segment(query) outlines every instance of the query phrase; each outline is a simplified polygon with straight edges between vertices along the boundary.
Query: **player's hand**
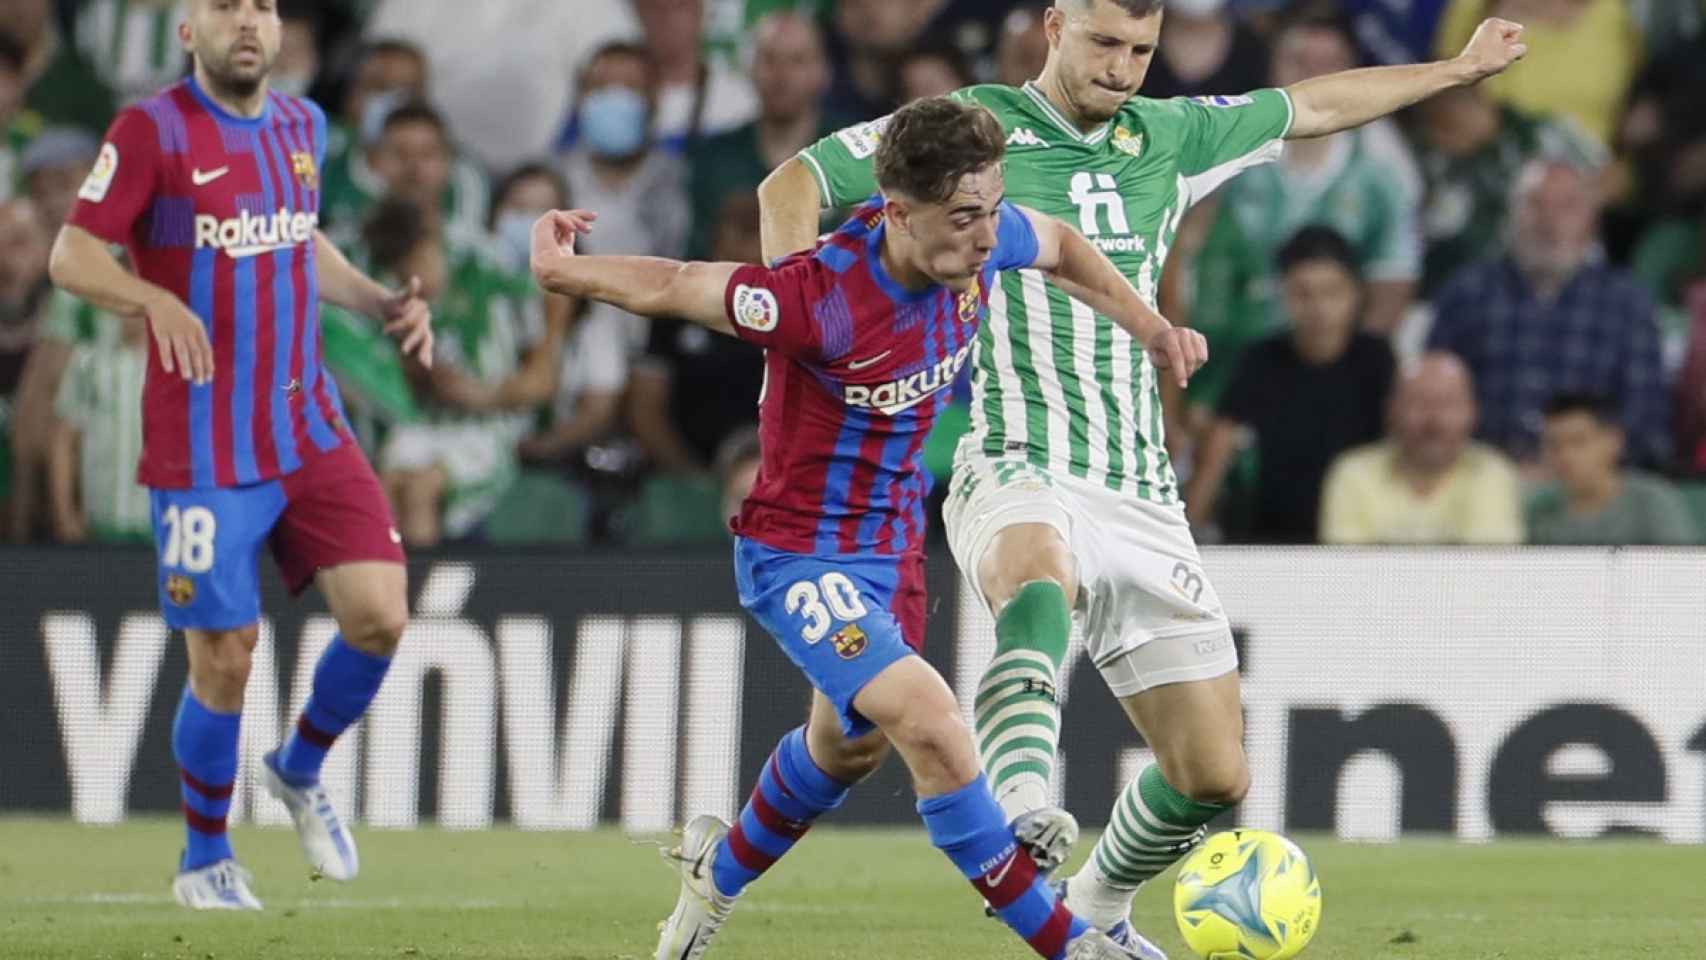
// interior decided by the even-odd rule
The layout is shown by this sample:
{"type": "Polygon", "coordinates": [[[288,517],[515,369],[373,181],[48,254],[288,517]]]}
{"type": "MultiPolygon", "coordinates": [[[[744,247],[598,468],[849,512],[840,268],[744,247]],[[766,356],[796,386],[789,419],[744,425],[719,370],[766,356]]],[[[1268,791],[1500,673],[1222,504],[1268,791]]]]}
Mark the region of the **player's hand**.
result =
{"type": "Polygon", "coordinates": [[[1527,54],[1528,46],[1522,39],[1523,28],[1521,24],[1497,18],[1488,18],[1480,24],[1457,60],[1469,69],[1473,83],[1502,72],[1527,54]]]}
{"type": "Polygon", "coordinates": [[[533,225],[531,241],[531,265],[536,276],[543,282],[543,274],[548,272],[551,264],[560,259],[574,255],[575,237],[591,233],[591,224],[599,217],[595,212],[584,210],[553,210],[542,215],[533,225]]]}
{"type": "Polygon", "coordinates": [[[169,374],[176,374],[196,385],[209,383],[215,374],[214,356],[205,325],[181,300],[171,295],[163,295],[145,307],[149,325],[155,339],[163,368],[169,374]]]}
{"type": "Polygon", "coordinates": [[[1181,388],[1186,386],[1189,378],[1208,361],[1208,346],[1205,338],[1195,330],[1181,327],[1170,327],[1150,340],[1146,348],[1152,363],[1159,370],[1167,370],[1175,375],[1181,388]]]}
{"type": "Polygon", "coordinates": [[[430,307],[421,296],[421,282],[418,276],[411,276],[407,285],[389,295],[382,303],[381,314],[385,324],[384,329],[387,334],[403,336],[401,351],[406,356],[413,354],[425,368],[431,369],[434,343],[430,307]]]}

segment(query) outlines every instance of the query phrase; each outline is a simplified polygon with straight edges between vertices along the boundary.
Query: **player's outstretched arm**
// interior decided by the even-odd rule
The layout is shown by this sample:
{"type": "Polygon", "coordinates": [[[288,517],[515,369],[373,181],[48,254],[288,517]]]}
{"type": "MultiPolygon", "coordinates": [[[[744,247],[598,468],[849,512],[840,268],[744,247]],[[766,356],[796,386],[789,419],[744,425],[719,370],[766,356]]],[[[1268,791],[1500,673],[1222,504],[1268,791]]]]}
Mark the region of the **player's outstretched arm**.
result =
{"type": "Polygon", "coordinates": [[[777,167],[760,185],[757,192],[761,211],[761,250],[766,263],[775,263],[778,259],[798,251],[810,249],[816,241],[822,197],[815,177],[797,155],[777,167]]]}
{"type": "Polygon", "coordinates": [[[1462,52],[1450,60],[1422,64],[1367,68],[1337,73],[1302,81],[1286,89],[1296,111],[1287,139],[1318,137],[1363,124],[1397,111],[1453,87],[1471,85],[1503,71],[1525,55],[1528,47],[1522,40],[1522,25],[1493,17],[1482,22],[1462,52]]]}
{"type": "Polygon", "coordinates": [[[321,300],[363,314],[383,323],[386,334],[402,336],[401,350],[406,355],[412,355],[429,370],[432,366],[433,340],[430,308],[420,294],[421,286],[418,277],[411,277],[409,283],[397,291],[390,291],[355,267],[321,231],[315,232],[316,258],[321,300]]]}
{"type": "Polygon", "coordinates": [[[589,233],[596,214],[586,211],[550,211],[534,223],[530,263],[536,280],[546,292],[609,303],[629,313],[647,317],[675,317],[693,322],[729,336],[735,335],[725,307],[724,295],[732,276],[741,265],[732,263],[686,262],[654,257],[577,255],[574,250],[575,236],[589,233]]]}
{"type": "Polygon", "coordinates": [[[50,259],[50,277],[56,286],[106,311],[124,315],[145,314],[155,339],[163,368],[197,384],[210,382],[214,373],[214,356],[205,326],[175,294],[132,273],[119,263],[105,241],[77,225],[64,225],[55,240],[50,259]]]}
{"type": "Polygon", "coordinates": [[[1175,327],[1143,301],[1133,285],[1108,258],[1071,225],[1025,208],[1016,208],[1030,220],[1038,242],[1038,254],[1033,266],[1050,274],[1064,292],[1117,323],[1145,347],[1156,367],[1172,371],[1181,387],[1207,360],[1207,339],[1192,329],[1175,327]]]}

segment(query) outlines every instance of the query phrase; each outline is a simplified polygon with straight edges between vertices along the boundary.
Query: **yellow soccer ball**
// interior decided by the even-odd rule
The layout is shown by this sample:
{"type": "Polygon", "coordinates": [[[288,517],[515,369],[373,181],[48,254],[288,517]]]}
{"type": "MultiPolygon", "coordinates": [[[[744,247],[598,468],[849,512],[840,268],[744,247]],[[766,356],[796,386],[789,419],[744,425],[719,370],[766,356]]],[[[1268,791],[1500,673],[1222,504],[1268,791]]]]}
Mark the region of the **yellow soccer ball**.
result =
{"type": "Polygon", "coordinates": [[[1198,956],[1210,960],[1287,960],[1298,955],[1312,939],[1319,925],[1321,906],[1320,884],[1304,851],[1282,836],[1260,830],[1231,830],[1208,838],[1181,866],[1174,892],[1175,915],[1182,938],[1198,956]]]}

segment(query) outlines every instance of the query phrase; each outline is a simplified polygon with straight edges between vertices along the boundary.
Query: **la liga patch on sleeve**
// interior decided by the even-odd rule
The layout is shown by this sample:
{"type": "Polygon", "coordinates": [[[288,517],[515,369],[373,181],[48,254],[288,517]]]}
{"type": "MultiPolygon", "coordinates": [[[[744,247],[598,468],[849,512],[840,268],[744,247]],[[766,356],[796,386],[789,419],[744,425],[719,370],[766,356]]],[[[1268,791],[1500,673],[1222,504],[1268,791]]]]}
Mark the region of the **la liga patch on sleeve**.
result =
{"type": "Polygon", "coordinates": [[[78,192],[78,198],[97,203],[103,201],[108,192],[116,174],[119,158],[118,151],[112,143],[104,143],[94,164],[78,192]]]}
{"type": "Polygon", "coordinates": [[[779,318],[779,305],[774,293],[767,289],[741,284],[736,287],[733,299],[733,313],[735,321],[741,326],[759,332],[769,332],[776,328],[779,318]]]}

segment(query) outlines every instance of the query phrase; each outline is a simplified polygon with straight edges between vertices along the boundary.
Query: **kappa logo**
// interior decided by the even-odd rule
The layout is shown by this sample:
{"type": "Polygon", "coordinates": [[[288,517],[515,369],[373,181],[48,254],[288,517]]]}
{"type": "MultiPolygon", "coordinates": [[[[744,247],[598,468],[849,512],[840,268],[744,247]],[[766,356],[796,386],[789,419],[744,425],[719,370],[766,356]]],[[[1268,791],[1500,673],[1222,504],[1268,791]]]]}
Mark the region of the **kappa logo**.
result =
{"type": "Polygon", "coordinates": [[[1040,138],[1031,128],[1019,127],[1012,131],[1006,141],[1007,146],[1017,146],[1047,148],[1051,145],[1040,138]]]}
{"type": "Polygon", "coordinates": [[[736,288],[732,301],[734,319],[740,326],[759,332],[769,332],[777,327],[779,320],[779,304],[773,292],[763,288],[740,284],[736,288]]]}

